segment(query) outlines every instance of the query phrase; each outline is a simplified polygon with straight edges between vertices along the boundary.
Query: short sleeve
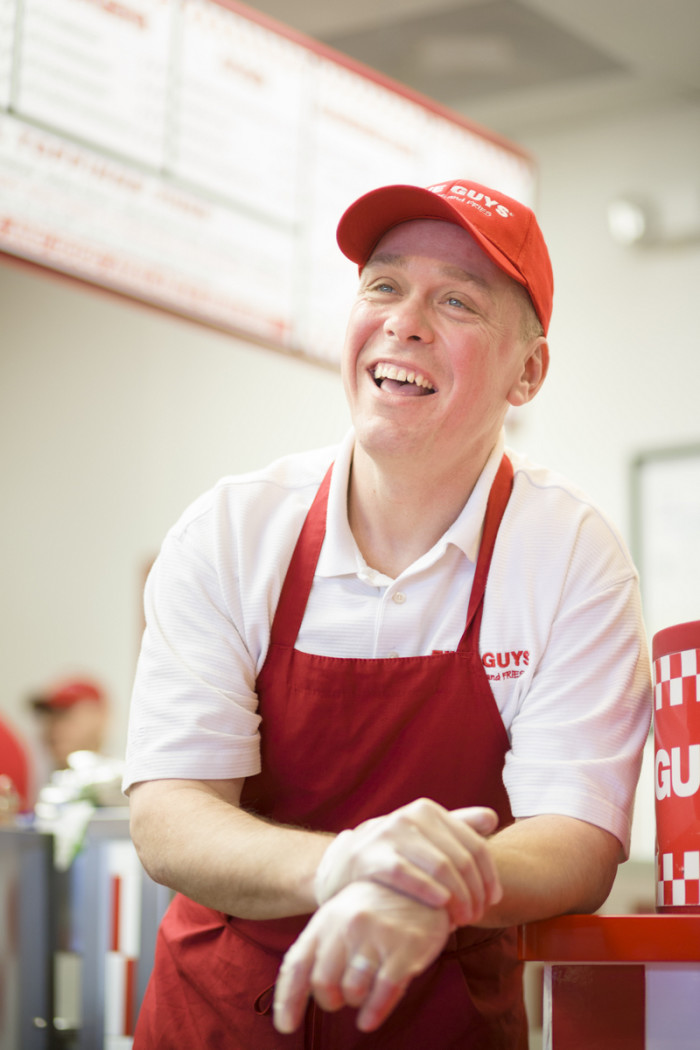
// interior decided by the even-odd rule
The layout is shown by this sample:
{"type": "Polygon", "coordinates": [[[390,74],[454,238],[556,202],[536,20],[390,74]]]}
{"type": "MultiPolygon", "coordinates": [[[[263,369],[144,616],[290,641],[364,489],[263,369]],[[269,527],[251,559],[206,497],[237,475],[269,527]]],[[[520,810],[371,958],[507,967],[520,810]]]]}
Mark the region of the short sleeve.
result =
{"type": "Polygon", "coordinates": [[[257,703],[255,688],[255,660],[242,639],[241,610],[231,607],[235,600],[235,567],[231,567],[232,580],[223,583],[214,534],[214,512],[206,505],[184,526],[169,533],[148,578],[145,593],[146,626],[137,667],[130,714],[124,790],[139,780],[166,778],[223,779],[254,775],[260,769],[257,703]]]}

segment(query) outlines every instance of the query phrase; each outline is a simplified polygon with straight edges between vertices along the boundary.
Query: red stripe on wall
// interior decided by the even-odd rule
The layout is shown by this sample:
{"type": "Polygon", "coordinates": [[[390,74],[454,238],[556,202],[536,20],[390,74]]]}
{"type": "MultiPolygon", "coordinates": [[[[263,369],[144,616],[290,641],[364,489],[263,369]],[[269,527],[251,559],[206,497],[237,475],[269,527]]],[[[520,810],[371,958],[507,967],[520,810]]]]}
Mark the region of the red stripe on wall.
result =
{"type": "Polygon", "coordinates": [[[133,1036],[135,1027],[135,1000],[137,968],[137,960],[133,959],[125,959],[125,965],[126,969],[125,980],[124,1024],[123,1033],[126,1036],[133,1036]]]}
{"type": "Polygon", "coordinates": [[[111,877],[111,898],[112,902],[111,917],[111,925],[110,950],[117,953],[120,949],[119,945],[120,937],[120,920],[121,898],[121,880],[120,876],[116,875],[111,877]]]}

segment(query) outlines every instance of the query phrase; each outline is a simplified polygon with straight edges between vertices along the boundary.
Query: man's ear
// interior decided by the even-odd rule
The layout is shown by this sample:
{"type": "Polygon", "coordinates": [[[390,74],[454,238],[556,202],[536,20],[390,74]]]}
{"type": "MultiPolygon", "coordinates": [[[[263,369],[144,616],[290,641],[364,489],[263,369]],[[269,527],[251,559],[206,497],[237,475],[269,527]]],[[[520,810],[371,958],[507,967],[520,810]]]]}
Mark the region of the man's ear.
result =
{"type": "Polygon", "coordinates": [[[527,346],[520,373],[509,391],[507,399],[512,406],[521,406],[532,400],[544,382],[549,368],[549,352],[547,340],[543,335],[531,341],[527,346]]]}

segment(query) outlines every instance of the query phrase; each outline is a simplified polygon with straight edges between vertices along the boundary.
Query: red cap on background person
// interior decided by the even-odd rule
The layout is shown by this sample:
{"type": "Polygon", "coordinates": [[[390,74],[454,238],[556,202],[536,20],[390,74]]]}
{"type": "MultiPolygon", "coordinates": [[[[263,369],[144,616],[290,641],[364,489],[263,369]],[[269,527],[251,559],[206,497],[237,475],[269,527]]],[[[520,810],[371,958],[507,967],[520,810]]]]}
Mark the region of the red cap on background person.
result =
{"type": "Polygon", "coordinates": [[[390,185],[369,192],[350,205],[341,218],[337,231],[337,241],[342,252],[362,269],[379,241],[390,229],[404,222],[424,219],[450,222],[468,231],[494,263],[526,289],[546,335],[551,317],[553,297],[553,278],[551,262],[544,238],[533,211],[524,204],[498,191],[468,180],[456,179],[425,188],[409,185],[390,185]]]}
{"type": "Polygon", "coordinates": [[[56,710],[64,710],[81,701],[88,701],[102,704],[105,700],[104,691],[94,682],[82,679],[66,680],[54,686],[42,693],[32,698],[30,702],[37,711],[56,710]]]}

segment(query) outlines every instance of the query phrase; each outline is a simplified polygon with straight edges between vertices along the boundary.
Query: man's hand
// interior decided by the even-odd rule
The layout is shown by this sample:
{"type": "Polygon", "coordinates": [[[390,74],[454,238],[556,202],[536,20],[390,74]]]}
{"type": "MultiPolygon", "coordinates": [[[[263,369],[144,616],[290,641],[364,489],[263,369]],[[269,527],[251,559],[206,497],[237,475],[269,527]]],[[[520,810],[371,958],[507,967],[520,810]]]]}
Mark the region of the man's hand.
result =
{"type": "Polygon", "coordinates": [[[322,1009],[334,1011],[346,1005],[358,1008],[357,1027],[363,1031],[372,1031],[382,1023],[401,999],[412,978],[426,969],[442,951],[451,929],[447,910],[428,907],[371,881],[357,881],[345,887],[318,910],[284,958],[277,982],[274,1001],[274,1024],[278,1031],[290,1034],[301,1023],[309,996],[313,996],[322,1009]]]}
{"type": "Polygon", "coordinates": [[[362,879],[370,879],[433,908],[446,907],[452,923],[457,926],[475,923],[487,908],[500,900],[502,892],[496,869],[484,837],[495,830],[497,817],[494,811],[483,807],[472,807],[449,811],[429,799],[419,799],[387,815],[366,821],[354,829],[342,832],[331,844],[323,856],[317,872],[314,888],[317,903],[321,905],[350,883],[362,879]]]}

